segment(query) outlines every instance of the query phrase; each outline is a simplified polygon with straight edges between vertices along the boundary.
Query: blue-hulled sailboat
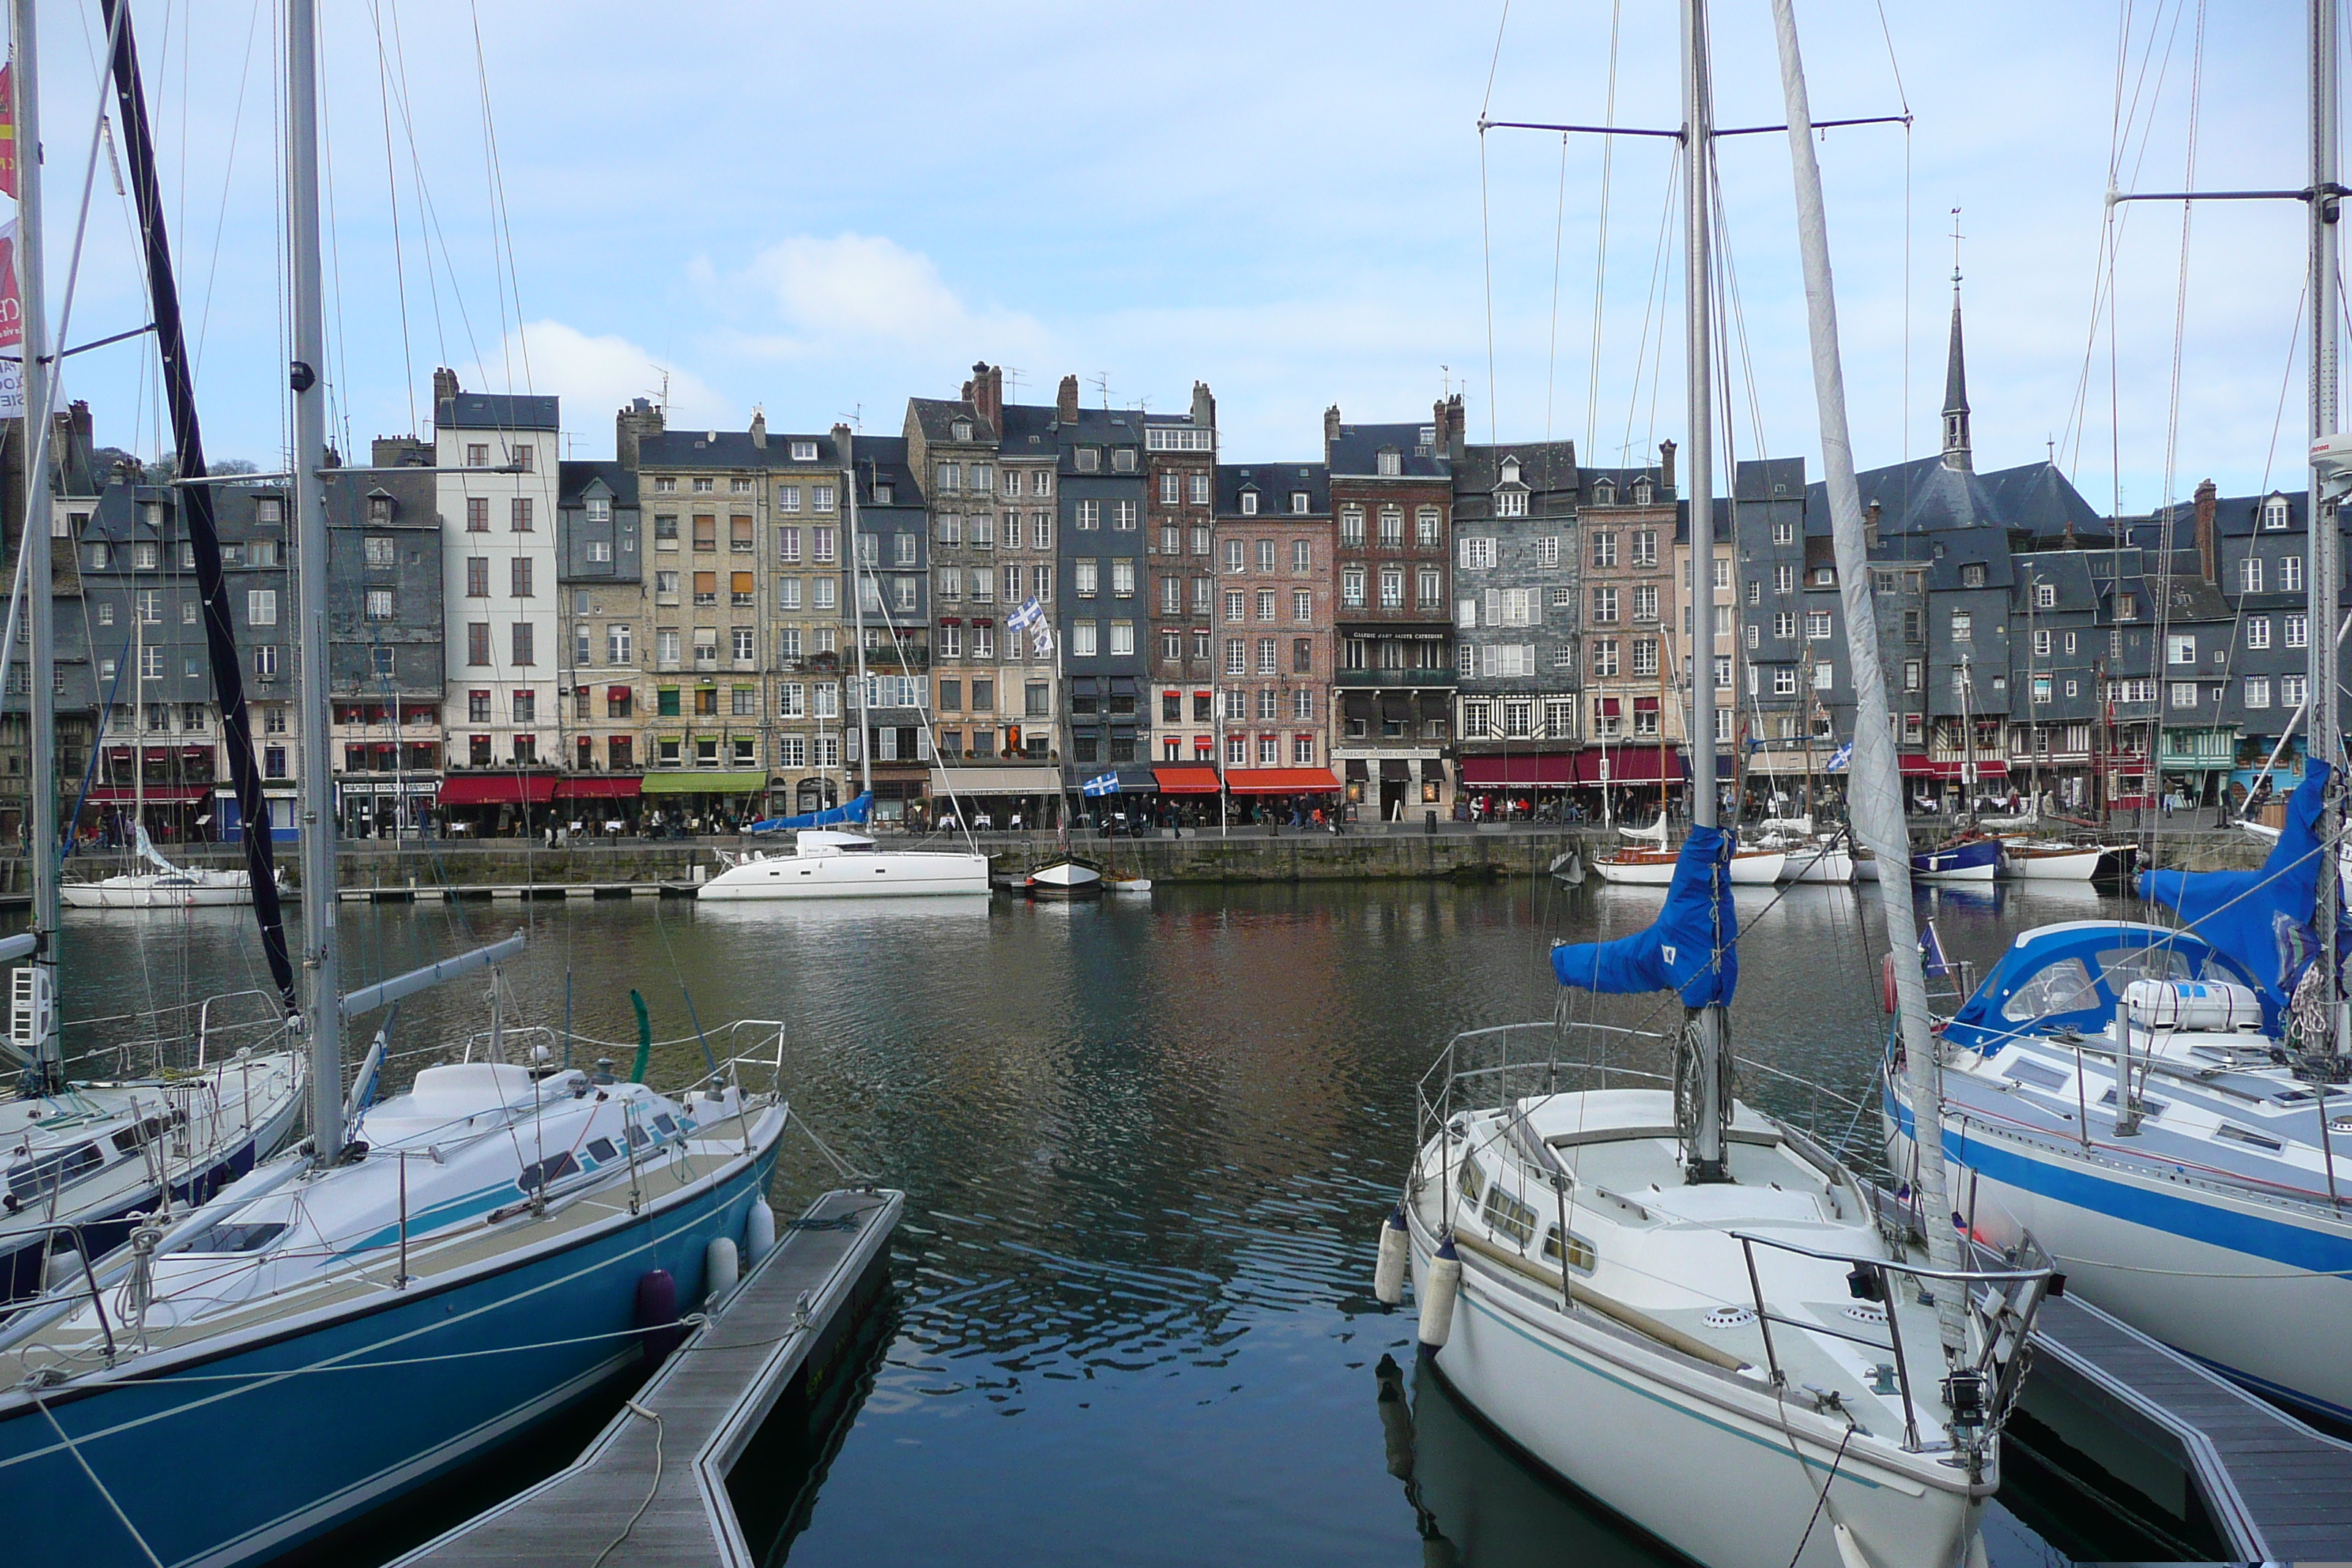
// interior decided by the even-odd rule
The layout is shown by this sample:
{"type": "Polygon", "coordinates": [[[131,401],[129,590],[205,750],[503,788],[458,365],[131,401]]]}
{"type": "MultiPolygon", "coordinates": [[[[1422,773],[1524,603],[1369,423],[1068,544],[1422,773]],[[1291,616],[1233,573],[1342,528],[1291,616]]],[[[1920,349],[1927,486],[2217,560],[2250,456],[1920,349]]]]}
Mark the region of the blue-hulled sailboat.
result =
{"type": "MultiPolygon", "coordinates": [[[[259,1563],[358,1518],[634,1369],[682,1309],[701,1300],[712,1245],[766,1234],[754,1223],[787,1115],[775,1093],[741,1083],[751,1048],[781,1068],[781,1026],[745,1022],[714,1036],[747,1045],[706,1058],[707,1076],[675,1097],[646,1087],[649,1030],[630,1079],[505,1061],[497,1003],[487,1037],[456,1043],[404,1090],[371,1105],[383,1036],[347,1093],[341,1048],[344,1022],[518,952],[520,937],[341,996],[333,897],[304,900],[307,997],[291,1024],[311,1042],[311,1139],[299,1151],[258,1166],[185,1217],[156,1215],[81,1287],[62,1281],[0,1331],[0,1488],[19,1500],[5,1530],[8,1563],[86,1568],[259,1563]]],[[[288,20],[299,625],[326,619],[321,357],[314,5],[291,0],[288,20]]],[[[117,99],[146,240],[159,342],[167,374],[184,376],[185,356],[163,244],[154,160],[126,8],[107,0],[117,99]]],[[[332,889],[334,837],[323,680],[302,686],[304,886],[332,889]]],[[[19,47],[20,85],[34,64],[19,47]]]]}

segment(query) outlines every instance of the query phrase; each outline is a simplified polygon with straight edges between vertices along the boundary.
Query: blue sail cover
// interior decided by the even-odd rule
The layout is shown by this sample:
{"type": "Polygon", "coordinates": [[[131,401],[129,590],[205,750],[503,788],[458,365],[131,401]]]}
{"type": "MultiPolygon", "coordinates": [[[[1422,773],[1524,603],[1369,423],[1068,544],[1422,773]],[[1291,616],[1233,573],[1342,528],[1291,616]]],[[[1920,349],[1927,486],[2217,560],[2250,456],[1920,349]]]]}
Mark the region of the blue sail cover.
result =
{"type": "Polygon", "coordinates": [[[793,816],[767,818],[751,824],[743,830],[750,833],[766,833],[835,826],[848,823],[865,824],[873,809],[873,797],[870,793],[864,793],[846,805],[793,816]]]}
{"type": "MultiPolygon", "coordinates": [[[[2172,908],[2200,935],[2254,978],[2269,1026],[2278,1028],[2295,985],[2316,953],[2315,907],[2322,881],[2340,901],[2340,884],[2319,841],[2317,826],[2330,770],[2326,763],[2315,760],[2289,801],[2284,828],[2262,868],[2254,871],[2220,872],[2147,871],[2139,875],[2139,897],[2172,908]]],[[[2340,911],[2337,931],[2346,930],[2340,911]]]]}
{"type": "Polygon", "coordinates": [[[1687,1007],[1730,1003],[1737,984],[1736,921],[1727,871],[1736,841],[1722,828],[1695,826],[1683,845],[1663,909],[1653,925],[1640,932],[1607,942],[1562,945],[1552,949],[1552,964],[1559,983],[1599,993],[1630,994],[1675,989],[1687,1007]],[[1717,963],[1716,946],[1718,931],[1722,942],[1720,963],[1717,963]]]}

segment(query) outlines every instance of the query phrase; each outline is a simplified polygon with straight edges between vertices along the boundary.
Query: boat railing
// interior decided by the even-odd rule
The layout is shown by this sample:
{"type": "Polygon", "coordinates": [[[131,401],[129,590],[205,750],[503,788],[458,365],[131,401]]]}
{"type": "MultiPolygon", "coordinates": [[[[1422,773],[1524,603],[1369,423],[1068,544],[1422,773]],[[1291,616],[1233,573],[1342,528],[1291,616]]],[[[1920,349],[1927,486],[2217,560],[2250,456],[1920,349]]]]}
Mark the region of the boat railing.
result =
{"type": "Polygon", "coordinates": [[[95,1034],[110,1037],[89,1045],[77,1044],[71,1052],[87,1075],[125,1078],[145,1073],[202,1070],[215,1058],[286,1035],[287,1022],[270,992],[249,990],[134,1012],[75,1018],[62,1025],[60,1032],[79,1042],[95,1034]],[[257,1016],[219,1016],[229,1004],[255,1003],[257,1016]]]}
{"type": "MultiPolygon", "coordinates": [[[[1916,1376],[1899,1326],[1899,1289],[1909,1288],[1922,1305],[1934,1304],[1931,1286],[1956,1289],[1961,1295],[1968,1342],[1936,1391],[1950,1417],[1950,1436],[1975,1467],[2012,1407],[2029,1358],[2021,1353],[2042,1301],[2060,1279],[2052,1261],[2029,1234],[2010,1268],[1947,1269],[1909,1261],[1817,1248],[1780,1237],[1735,1231],[1729,1234],[1740,1243],[1771,1383],[1778,1389],[1787,1384],[1771,1331],[1774,1324],[1888,1352],[1893,1361],[1881,1364],[1876,1393],[1897,1397],[1904,1414],[1906,1450],[1921,1451],[1916,1376]],[[1796,1318],[1773,1310],[1767,1300],[1755,1258],[1759,1247],[1846,1266],[1849,1294],[1859,1303],[1875,1303],[1884,1310],[1885,1342],[1830,1326],[1817,1318],[1796,1318]]],[[[1939,1345],[1925,1362],[1928,1370],[1948,1363],[1939,1345]]]]}
{"type": "MultiPolygon", "coordinates": [[[[764,1069],[770,1076],[770,1093],[780,1092],[787,1027],[781,1019],[742,1017],[704,1031],[651,1041],[650,1052],[657,1058],[673,1051],[708,1050],[707,1070],[679,1084],[680,1094],[725,1084],[740,1089],[744,1068],[764,1069]]],[[[635,1042],[614,1042],[544,1025],[505,1026],[497,1031],[495,1052],[492,1030],[477,1031],[458,1042],[455,1059],[460,1062],[503,1059],[542,1069],[586,1052],[590,1063],[632,1058],[640,1046],[635,1042]]],[[[452,1047],[437,1043],[384,1055],[384,1063],[449,1058],[452,1047]]]]}
{"type": "MultiPolygon", "coordinates": [[[[1464,1110],[1510,1110],[1530,1100],[1563,1092],[1635,1087],[1675,1089],[1675,1034],[1585,1021],[1556,1019],[1478,1028],[1455,1035],[1420,1081],[1417,1097],[1419,1145],[1464,1110]]],[[[1863,1129],[1872,1102],[1751,1057],[1734,1053],[1735,1074],[1755,1088],[1757,1107],[1832,1152],[1837,1158],[1874,1170],[1883,1159],[1877,1144],[1863,1129]]]]}

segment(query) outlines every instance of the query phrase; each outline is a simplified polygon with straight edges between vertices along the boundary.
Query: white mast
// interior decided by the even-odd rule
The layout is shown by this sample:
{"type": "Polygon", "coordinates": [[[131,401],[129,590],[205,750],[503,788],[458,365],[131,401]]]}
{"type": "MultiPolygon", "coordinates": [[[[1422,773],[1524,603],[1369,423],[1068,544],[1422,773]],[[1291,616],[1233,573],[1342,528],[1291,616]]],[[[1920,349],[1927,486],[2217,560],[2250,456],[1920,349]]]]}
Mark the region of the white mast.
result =
{"type": "MultiPolygon", "coordinates": [[[[2312,331],[2309,357],[2309,432],[2314,444],[2338,430],[2338,173],[2337,144],[2339,108],[2335,0],[2310,0],[2310,199],[2307,203],[2312,331]]],[[[2313,468],[2307,496],[2309,634],[2307,749],[2309,756],[2341,769],[2337,655],[2324,629],[2337,625],[2341,535],[2333,501],[2325,502],[2317,467],[2313,468]]],[[[2317,966],[2327,1004],[2327,1038],[2305,1045],[2307,1053],[2326,1058],[2344,1055],[2347,1037],[2336,956],[2336,899],[2324,896],[2316,905],[2317,966]]],[[[2330,786],[2319,826],[2330,864],[2343,828],[2343,784],[2340,778],[2330,786]]]]}
{"type": "MultiPolygon", "coordinates": [[[[1690,596],[1693,606],[1691,700],[1692,821],[1695,827],[1717,826],[1718,793],[1715,744],[1711,385],[1713,342],[1710,310],[1713,151],[1711,68],[1708,54],[1706,0],[1685,0],[1682,43],[1684,116],[1688,459],[1686,491],[1692,543],[1690,596]]],[[[1729,1112],[1729,1079],[1724,1012],[1719,1003],[1696,1009],[1688,1021],[1687,1047],[1692,1051],[1686,1177],[1693,1182],[1728,1181],[1725,1129],[1729,1112]]],[[[1717,932],[1718,952],[1731,940],[1732,932],[1717,932]]]]}
{"type": "Polygon", "coordinates": [[[337,817],[332,807],[329,756],[328,528],[325,511],[324,314],[320,258],[318,111],[315,54],[317,24],[314,0],[288,0],[289,204],[294,435],[291,490],[295,518],[295,612],[299,665],[299,806],[302,883],[303,958],[308,981],[305,1022],[310,1037],[310,1123],[319,1164],[333,1164],[343,1146],[342,1029],[335,889],[337,817]]]}
{"type": "Polygon", "coordinates": [[[47,342],[37,34],[34,0],[16,0],[11,16],[19,197],[16,266],[20,300],[22,392],[25,408],[26,510],[19,544],[27,558],[25,583],[28,650],[28,856],[30,859],[37,1035],[31,1052],[33,1075],[46,1090],[61,1086],[64,1067],[57,1034],[56,984],[59,924],[58,796],[55,735],[54,614],[51,594],[50,367],[47,342]]]}
{"type": "MultiPolygon", "coordinates": [[[[1941,1135],[1939,1067],[1932,1037],[1914,913],[1907,831],[1878,647],[1877,627],[1858,488],[1850,440],[1820,172],[1812,149],[1810,110],[1790,0],[1772,0],[1790,146],[1826,489],[1832,515],[1834,552],[1857,699],[1848,812],[1853,831],[1877,858],[1880,891],[1892,952],[1918,1163],[1916,1189],[1931,1265],[1939,1268],[1959,1268],[1958,1238],[1950,1224],[1941,1135]]],[[[1957,1291],[1937,1290],[1938,1319],[1947,1350],[1960,1348],[1963,1321],[1957,1291]]]]}

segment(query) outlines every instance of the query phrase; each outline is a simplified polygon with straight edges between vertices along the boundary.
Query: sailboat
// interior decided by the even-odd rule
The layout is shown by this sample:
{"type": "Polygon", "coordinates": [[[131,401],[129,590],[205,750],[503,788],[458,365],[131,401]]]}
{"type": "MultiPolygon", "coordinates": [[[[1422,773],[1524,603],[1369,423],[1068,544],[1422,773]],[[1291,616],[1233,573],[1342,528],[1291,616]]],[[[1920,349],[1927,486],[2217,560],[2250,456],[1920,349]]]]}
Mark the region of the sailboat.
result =
{"type": "MultiPolygon", "coordinates": [[[[310,1042],[310,1141],[252,1170],[189,1213],[149,1215],[122,1257],[60,1280],[0,1331],[0,1475],[16,1496],[39,1500],[9,1521],[10,1560],[105,1567],[198,1563],[226,1568],[270,1560],[442,1474],[641,1364],[646,1341],[704,1295],[707,1258],[739,1240],[756,1257],[773,1234],[762,1198],[787,1116],[772,1084],[782,1064],[782,1026],[749,1020],[697,1036],[707,1056],[690,1089],[666,1096],[643,1082],[654,1048],[646,1023],[630,1078],[509,1059],[497,965],[522,950],[521,935],[343,995],[333,898],[304,900],[305,1005],[288,1022],[310,1042]],[[484,969],[494,974],[488,1032],[455,1041],[403,1091],[376,1099],[389,1026],[378,1034],[347,1094],[341,1049],[345,1022],[484,969]],[[746,1089],[747,1066],[770,1074],[767,1089],[746,1089]]],[[[290,0],[286,33],[296,558],[300,625],[327,616],[323,350],[315,11],[310,0],[290,0]]],[[[169,273],[155,160],[127,6],[106,0],[115,90],[145,241],[161,357],[184,395],[185,346],[169,273]]],[[[305,885],[331,888],[335,854],[327,692],[312,664],[299,688],[305,885]]],[[[16,7],[17,106],[34,145],[32,6],[16,7]]],[[[199,573],[214,542],[198,535],[199,573]]]]}
{"type": "MultiPolygon", "coordinates": [[[[2021,1348],[2052,1272],[2026,1248],[2012,1269],[1964,1269],[1948,1226],[1932,1226],[1925,1262],[1881,1230],[1874,1195],[1806,1132],[1734,1098],[1728,1012],[1738,978],[1730,833],[1716,823],[1716,791],[1702,787],[1658,921],[1633,937],[1554,948],[1551,967],[1561,985],[1598,993],[1678,992],[1684,1025],[1650,1046],[1671,1056],[1671,1075],[1628,1070],[1628,1032],[1571,1022],[1566,994],[1555,1020],[1457,1036],[1422,1082],[1418,1147],[1400,1201],[1382,1230],[1374,1293],[1394,1303],[1411,1272],[1423,1358],[1485,1419],[1548,1467],[1688,1558],[1718,1568],[1948,1568],[1971,1555],[1983,1504],[1999,1482],[1999,1433],[2025,1368],[2021,1348]]],[[[1683,0],[1690,492],[1701,508],[1710,493],[1712,100],[1706,0],[1683,0]]],[[[1874,628],[1850,457],[1840,466],[1843,423],[1832,327],[1821,398],[1848,626],[1874,628]]],[[[1776,0],[1819,363],[1828,292],[1819,192],[1789,0],[1776,0]]],[[[1898,787],[1871,637],[1854,641],[1864,828],[1878,839],[1898,787]]],[[[1714,777],[1714,684],[1702,659],[1694,689],[1693,773],[1714,777]]],[[[1924,994],[1914,952],[1904,990],[1906,1032],[1925,1040],[1924,994]]],[[[1708,582],[1713,530],[1693,529],[1695,582],[1708,582]]],[[[1894,860],[1887,892],[1910,914],[1904,861],[1894,860]]]]}
{"type": "MultiPolygon", "coordinates": [[[[1032,898],[1064,899],[1089,896],[1103,891],[1102,870],[1076,856],[1072,849],[1070,826],[1074,815],[1068,793],[1066,770],[1055,853],[1023,875],[1023,888],[1032,898]]],[[[1033,639],[1033,646],[1041,655],[1049,645],[1055,653],[1056,690],[1069,689],[1063,677],[1061,647],[1050,629],[1041,604],[1033,596],[1007,622],[1008,635],[1027,629],[1033,639]]],[[[1057,726],[1065,758],[1072,754],[1072,734],[1065,701],[1057,726]]]]}
{"type": "Polygon", "coordinates": [[[79,909],[177,909],[251,904],[252,891],[249,870],[181,867],[163,856],[153,844],[142,822],[134,828],[135,854],[150,869],[129,871],[89,881],[62,883],[59,891],[64,905],[79,909]]]}
{"type": "MultiPolygon", "coordinates": [[[[854,640],[857,650],[857,708],[860,734],[861,795],[847,805],[752,825],[752,832],[792,830],[796,835],[791,854],[719,852],[721,870],[697,889],[697,900],[710,901],[909,897],[986,897],[991,889],[989,858],[973,848],[964,852],[939,849],[882,850],[874,837],[848,829],[865,823],[874,805],[869,684],[866,666],[863,585],[853,584],[854,640]]],[[[845,426],[835,426],[843,490],[847,499],[849,557],[857,574],[867,571],[859,545],[859,496],[850,436],[845,426]]]]}
{"type": "MultiPolygon", "coordinates": [[[[22,625],[28,661],[28,804],[33,931],[0,942],[0,961],[31,958],[10,974],[7,1032],[0,1037],[0,1060],[20,1068],[16,1095],[0,1105],[0,1310],[77,1274],[85,1281],[139,1229],[200,1204],[276,1151],[294,1127],[305,1095],[304,1061],[280,1022],[257,1026],[198,1008],[195,1037],[121,1043],[84,1058],[82,1077],[68,1075],[57,1005],[60,869],[54,700],[54,622],[48,550],[22,549],[0,668],[15,651],[22,625]]],[[[18,540],[47,540],[50,531],[49,410],[56,371],[46,354],[39,181],[29,171],[21,179],[17,264],[26,432],[26,510],[18,540]]],[[[27,142],[37,146],[38,91],[33,70],[31,6],[16,6],[18,121],[27,142]]],[[[223,691],[233,746],[252,761],[240,693],[223,691]]],[[[273,879],[262,945],[282,963],[283,932],[270,942],[276,914],[273,879]]],[[[252,863],[269,872],[269,850],[265,827],[252,863]]]]}
{"type": "MultiPolygon", "coordinates": [[[[1898,1091],[1886,1106],[1885,1131],[1899,1169],[1946,1175],[1961,1217],[1996,1246],[2030,1225],[2087,1300],[2271,1397],[2338,1421],[2352,1420],[2352,1366],[2342,1354],[2340,1326],[2352,1305],[2352,1049],[2344,1008],[2345,896],[2336,876],[2346,825],[2336,651],[2329,638],[2311,638],[2307,769],[2264,866],[2257,872],[2141,872],[2139,895],[2178,911],[2178,928],[2111,921],[2063,922],[2020,934],[1946,1027],[1942,1117],[1922,1117],[1923,1096],[1898,1091]]],[[[2352,491],[2352,437],[2339,433],[2336,357],[2323,335],[2312,341],[2309,624],[2336,625],[2341,498],[2352,491]]],[[[2310,15],[2313,182],[2334,186],[2338,86],[2334,5],[2314,0],[2310,15]]],[[[2311,204],[2308,255],[2315,334],[2338,330],[2337,228],[2322,204],[2311,204]]]]}
{"type": "MultiPolygon", "coordinates": [[[[1606,882],[1633,885],[1669,886],[1680,859],[1676,852],[1667,847],[1668,827],[1664,816],[1647,828],[1620,828],[1622,837],[1653,840],[1654,847],[1622,845],[1607,855],[1595,857],[1590,864],[1606,882]]],[[[1742,847],[1735,844],[1728,856],[1729,878],[1733,885],[1771,885],[1781,878],[1790,852],[1780,847],[1742,847]]]]}

